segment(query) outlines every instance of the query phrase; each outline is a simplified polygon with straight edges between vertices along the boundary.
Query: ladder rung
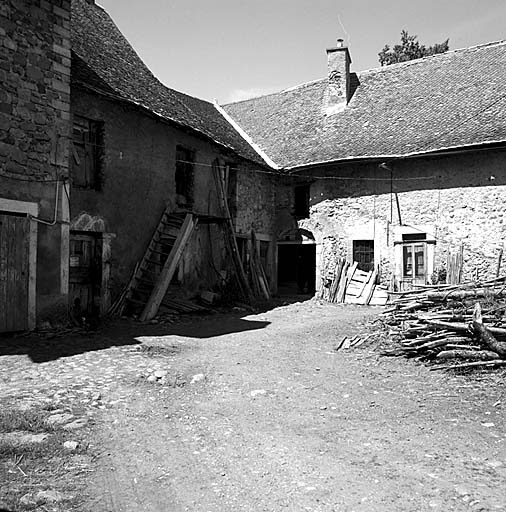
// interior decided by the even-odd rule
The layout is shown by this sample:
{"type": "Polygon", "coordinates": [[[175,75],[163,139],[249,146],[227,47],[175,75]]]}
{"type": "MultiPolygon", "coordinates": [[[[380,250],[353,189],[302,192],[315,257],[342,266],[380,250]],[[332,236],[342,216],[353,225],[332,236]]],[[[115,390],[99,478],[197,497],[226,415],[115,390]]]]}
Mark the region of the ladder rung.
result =
{"type": "Polygon", "coordinates": [[[139,304],[143,305],[147,304],[145,302],[137,300],[138,299],[134,299],[130,297],[126,297],[126,300],[130,302],[139,304]]]}
{"type": "Polygon", "coordinates": [[[161,224],[167,225],[180,228],[182,226],[182,222],[177,219],[173,220],[161,220],[161,224]]]}
{"type": "Polygon", "coordinates": [[[160,266],[164,267],[162,266],[165,264],[154,260],[153,260],[146,258],[145,257],[144,261],[153,264],[160,266]]]}
{"type": "Polygon", "coordinates": [[[144,282],[150,284],[150,285],[154,285],[156,283],[151,280],[146,279],[141,277],[136,276],[135,279],[138,281],[144,282]]]}
{"type": "Polygon", "coordinates": [[[178,236],[165,233],[159,233],[158,235],[158,239],[153,238],[153,242],[158,243],[159,243],[158,240],[161,239],[166,239],[174,241],[175,241],[177,237],[178,236]]]}
{"type": "Polygon", "coordinates": [[[170,255],[169,254],[169,253],[156,250],[152,249],[151,248],[151,252],[166,256],[170,255]]]}
{"type": "Polygon", "coordinates": [[[160,275],[160,271],[149,270],[145,268],[140,267],[139,270],[140,272],[152,274],[158,276],[160,275]]]}

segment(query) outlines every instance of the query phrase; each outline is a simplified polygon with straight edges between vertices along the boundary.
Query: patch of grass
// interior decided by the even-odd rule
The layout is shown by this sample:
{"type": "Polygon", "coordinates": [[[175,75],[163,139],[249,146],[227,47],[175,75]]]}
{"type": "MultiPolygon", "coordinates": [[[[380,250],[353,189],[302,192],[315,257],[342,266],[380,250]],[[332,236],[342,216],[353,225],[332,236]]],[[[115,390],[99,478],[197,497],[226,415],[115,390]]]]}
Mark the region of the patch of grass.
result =
{"type": "MultiPolygon", "coordinates": [[[[77,472],[73,457],[76,453],[82,455],[87,450],[84,446],[72,453],[63,448],[63,444],[69,435],[75,438],[76,433],[70,434],[59,426],[47,425],[46,420],[51,413],[42,406],[37,409],[22,410],[11,407],[0,410],[0,433],[19,432],[24,432],[32,434],[50,434],[42,443],[31,443],[21,444],[5,435],[0,441],[0,510],[19,511],[30,510],[34,507],[20,504],[20,498],[27,493],[33,494],[40,490],[51,489],[56,489],[70,496],[82,495],[84,482],[77,480],[77,472]]],[[[54,506],[51,510],[60,512],[74,510],[73,504],[67,500],[54,506]]],[[[50,510],[42,506],[36,510],[50,510]]]]}
{"type": "Polygon", "coordinates": [[[22,456],[26,459],[48,458],[50,457],[62,455],[64,451],[62,447],[63,443],[65,440],[63,434],[59,432],[59,433],[52,435],[42,442],[38,443],[19,444],[6,440],[0,440],[0,461],[13,457],[18,457],[22,456]]]}
{"type": "Polygon", "coordinates": [[[51,432],[55,429],[45,423],[47,413],[33,409],[21,410],[13,408],[8,408],[0,411],[0,432],[26,431],[36,433],[51,432]]]}

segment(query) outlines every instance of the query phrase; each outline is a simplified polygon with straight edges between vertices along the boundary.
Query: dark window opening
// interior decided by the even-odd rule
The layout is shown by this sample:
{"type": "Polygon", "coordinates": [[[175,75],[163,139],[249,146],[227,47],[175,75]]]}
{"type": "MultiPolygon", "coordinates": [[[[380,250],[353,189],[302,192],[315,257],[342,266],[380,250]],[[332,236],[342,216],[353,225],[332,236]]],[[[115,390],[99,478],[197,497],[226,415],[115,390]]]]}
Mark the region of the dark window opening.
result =
{"type": "Polygon", "coordinates": [[[374,240],[353,240],[353,261],[359,263],[357,268],[363,271],[369,272],[374,269],[374,240]]]}
{"type": "Polygon", "coordinates": [[[176,146],[176,167],[175,176],[176,188],[177,202],[179,205],[190,206],[193,202],[194,167],[195,153],[191,150],[181,146],[176,146]]]}
{"type": "Polygon", "coordinates": [[[424,240],[428,239],[426,233],[413,233],[409,234],[403,234],[402,236],[402,240],[405,241],[413,241],[424,240]]]}
{"type": "Polygon", "coordinates": [[[269,252],[270,246],[270,241],[259,241],[259,256],[260,262],[265,272],[267,277],[270,278],[269,252]]]}
{"type": "Polygon", "coordinates": [[[238,250],[238,255],[246,272],[247,272],[248,267],[249,263],[248,246],[248,239],[243,237],[236,237],[236,241],[238,250]]]}
{"type": "Polygon", "coordinates": [[[294,192],[295,197],[294,200],[294,213],[297,218],[305,218],[309,217],[310,195],[310,185],[309,184],[305,185],[300,185],[295,187],[294,192]]]}
{"type": "Polygon", "coordinates": [[[101,186],[102,169],[101,169],[103,150],[103,123],[75,115],[73,119],[73,132],[71,144],[71,158],[70,156],[72,182],[74,186],[81,188],[100,190],[101,186]]]}

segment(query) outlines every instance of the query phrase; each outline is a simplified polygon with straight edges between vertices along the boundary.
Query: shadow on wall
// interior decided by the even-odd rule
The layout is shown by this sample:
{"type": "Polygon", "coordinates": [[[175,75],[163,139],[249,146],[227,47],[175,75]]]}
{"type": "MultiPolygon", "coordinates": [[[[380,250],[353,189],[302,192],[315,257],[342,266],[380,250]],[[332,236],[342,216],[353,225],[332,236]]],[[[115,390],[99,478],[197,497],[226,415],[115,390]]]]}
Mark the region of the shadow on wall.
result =
{"type": "Polygon", "coordinates": [[[113,347],[137,345],[152,338],[156,338],[157,343],[162,343],[174,341],[174,337],[181,337],[197,339],[206,339],[234,333],[242,332],[265,328],[270,322],[243,319],[244,314],[239,312],[213,316],[192,316],[182,317],[181,321],[173,325],[149,324],[142,324],[127,320],[110,321],[107,325],[95,332],[72,334],[51,339],[39,337],[35,334],[24,336],[0,336],[0,356],[13,355],[26,355],[35,363],[41,363],[88,352],[104,350],[113,347]]]}

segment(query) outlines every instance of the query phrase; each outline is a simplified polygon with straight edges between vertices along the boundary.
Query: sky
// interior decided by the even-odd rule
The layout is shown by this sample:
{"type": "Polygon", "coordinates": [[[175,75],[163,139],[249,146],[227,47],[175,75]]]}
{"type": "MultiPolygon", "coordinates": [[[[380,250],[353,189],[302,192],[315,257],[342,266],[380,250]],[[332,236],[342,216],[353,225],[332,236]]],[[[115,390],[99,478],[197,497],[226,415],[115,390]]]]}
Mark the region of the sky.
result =
{"type": "Polygon", "coordinates": [[[351,70],[357,72],[378,67],[378,52],[387,44],[393,45],[399,42],[402,28],[417,36],[421,43],[428,45],[450,39],[450,49],[462,48],[506,38],[506,0],[419,0],[415,2],[407,0],[197,0],[96,0],[108,13],[152,72],[167,86],[197,97],[222,104],[273,92],[326,77],[326,48],[335,46],[337,38],[344,38],[352,58],[351,70]]]}

